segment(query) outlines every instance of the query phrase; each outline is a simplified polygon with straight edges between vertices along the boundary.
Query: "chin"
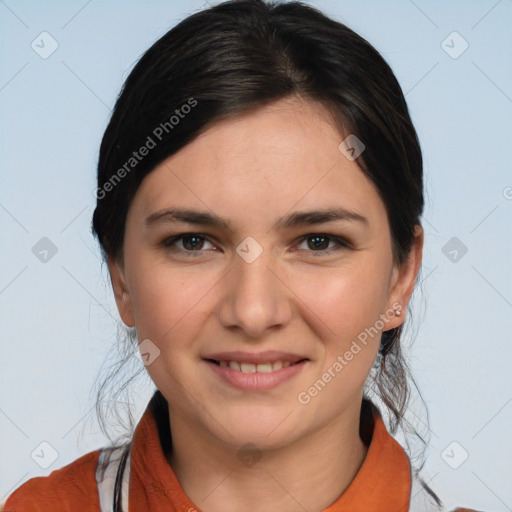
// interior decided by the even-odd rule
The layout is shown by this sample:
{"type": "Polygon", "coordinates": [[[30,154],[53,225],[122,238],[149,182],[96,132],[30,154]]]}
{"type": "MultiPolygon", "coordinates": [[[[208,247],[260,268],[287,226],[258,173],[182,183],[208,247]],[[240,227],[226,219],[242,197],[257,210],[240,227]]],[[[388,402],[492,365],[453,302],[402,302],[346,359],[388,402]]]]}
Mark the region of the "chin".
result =
{"type": "Polygon", "coordinates": [[[297,418],[288,411],[281,407],[275,410],[263,411],[261,407],[256,407],[249,412],[245,407],[243,411],[234,411],[230,414],[225,412],[219,420],[224,429],[214,426],[217,432],[226,443],[238,447],[250,443],[263,450],[278,449],[291,443],[298,434],[297,418]],[[293,416],[293,424],[289,421],[293,416]]]}

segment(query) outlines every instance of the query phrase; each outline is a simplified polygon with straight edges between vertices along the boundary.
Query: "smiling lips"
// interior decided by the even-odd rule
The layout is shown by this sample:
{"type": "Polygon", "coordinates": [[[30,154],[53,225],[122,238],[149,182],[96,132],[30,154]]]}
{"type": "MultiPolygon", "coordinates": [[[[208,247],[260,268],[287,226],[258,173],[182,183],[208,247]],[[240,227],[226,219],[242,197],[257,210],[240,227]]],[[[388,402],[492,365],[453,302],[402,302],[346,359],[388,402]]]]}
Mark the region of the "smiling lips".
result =
{"type": "Polygon", "coordinates": [[[227,368],[244,373],[252,373],[256,372],[263,373],[268,373],[286,368],[308,358],[295,354],[273,350],[275,351],[266,351],[257,353],[253,353],[238,351],[218,353],[209,355],[204,358],[211,361],[221,367],[227,368]]]}
{"type": "Polygon", "coordinates": [[[240,371],[243,373],[270,373],[274,371],[289,367],[290,365],[295,364],[289,361],[279,361],[255,364],[253,363],[243,363],[236,361],[214,361],[221,367],[228,367],[234,370],[240,371]]]}
{"type": "Polygon", "coordinates": [[[308,359],[299,355],[275,351],[267,351],[258,353],[236,352],[227,352],[208,355],[204,359],[215,373],[223,380],[234,387],[247,390],[269,390],[288,380],[300,371],[308,359]]]}

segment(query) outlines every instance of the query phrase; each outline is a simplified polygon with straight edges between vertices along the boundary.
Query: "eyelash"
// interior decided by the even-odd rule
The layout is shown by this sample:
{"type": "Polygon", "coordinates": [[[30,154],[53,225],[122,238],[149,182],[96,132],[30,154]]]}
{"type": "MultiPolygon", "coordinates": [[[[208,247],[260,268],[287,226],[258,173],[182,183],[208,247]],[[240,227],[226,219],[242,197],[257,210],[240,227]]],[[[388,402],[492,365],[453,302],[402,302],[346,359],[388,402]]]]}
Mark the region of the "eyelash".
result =
{"type": "MultiPolygon", "coordinates": [[[[190,232],[188,233],[184,233],[167,238],[161,243],[163,247],[174,252],[177,251],[186,254],[187,257],[196,257],[203,254],[205,250],[188,250],[176,248],[174,244],[187,236],[191,236],[208,241],[213,244],[206,235],[199,233],[194,233],[190,232]]],[[[342,249],[346,249],[350,248],[350,243],[342,238],[331,235],[327,233],[311,233],[302,237],[299,241],[299,245],[308,239],[308,238],[316,236],[329,239],[331,241],[336,243],[337,247],[328,249],[324,249],[317,251],[306,251],[312,253],[313,256],[318,256],[329,255],[334,252],[342,249]]]]}

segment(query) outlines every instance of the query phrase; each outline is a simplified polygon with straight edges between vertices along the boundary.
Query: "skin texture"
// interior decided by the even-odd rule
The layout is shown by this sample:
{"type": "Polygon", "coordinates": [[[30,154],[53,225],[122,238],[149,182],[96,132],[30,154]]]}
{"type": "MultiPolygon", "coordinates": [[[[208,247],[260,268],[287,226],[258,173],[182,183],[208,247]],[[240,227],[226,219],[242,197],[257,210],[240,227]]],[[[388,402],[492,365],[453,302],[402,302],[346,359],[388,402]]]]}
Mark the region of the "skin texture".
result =
{"type": "Polygon", "coordinates": [[[341,153],[337,147],[344,138],[323,106],[298,98],[290,98],[213,125],[194,141],[154,169],[143,181],[128,211],[124,245],[124,264],[108,261],[119,312],[126,326],[136,326],[139,341],[149,339],[161,352],[147,368],[152,380],[168,401],[174,450],[167,456],[187,496],[204,511],[266,510],[295,511],[301,507],[318,512],[333,503],[349,485],[363,462],[367,451],[358,434],[362,389],[379,350],[380,334],[370,337],[360,351],[306,404],[298,402],[298,394],[308,390],[349,348],[358,335],[385,315],[384,331],[402,324],[421,262],[423,233],[419,225],[408,261],[399,269],[393,263],[389,225],[384,205],[375,188],[356,164],[341,153]],[[270,391],[237,390],[220,379],[202,358],[207,353],[237,350],[256,352],[281,349],[309,359],[298,375],[270,391]],[[213,213],[232,223],[233,231],[168,221],[148,228],[144,221],[150,214],[169,207],[194,209],[213,213]],[[277,220],[293,212],[341,206],[367,217],[368,223],[347,220],[277,229],[277,220]],[[250,235],[264,251],[250,264],[235,250],[250,235]],[[162,245],[167,238],[184,233],[204,234],[194,257],[190,238],[176,241],[173,248],[162,245]],[[239,459],[247,443],[251,443],[259,461],[249,466],[239,459]],[[314,246],[314,234],[330,234],[319,249],[314,246]],[[392,316],[389,311],[396,302],[402,306],[402,316],[392,316]],[[349,247],[337,246],[335,236],[349,241],[349,247]]]}

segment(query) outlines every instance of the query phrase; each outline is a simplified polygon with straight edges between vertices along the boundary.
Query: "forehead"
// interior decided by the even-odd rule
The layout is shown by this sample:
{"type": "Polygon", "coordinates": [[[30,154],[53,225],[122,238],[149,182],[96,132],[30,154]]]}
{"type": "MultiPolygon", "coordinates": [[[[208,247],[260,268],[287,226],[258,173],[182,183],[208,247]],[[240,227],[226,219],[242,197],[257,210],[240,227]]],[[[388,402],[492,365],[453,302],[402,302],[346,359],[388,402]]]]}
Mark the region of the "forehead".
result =
{"type": "Polygon", "coordinates": [[[384,206],[374,186],[363,173],[355,161],[350,160],[337,148],[347,134],[342,134],[328,111],[319,104],[297,99],[286,99],[244,114],[214,124],[190,143],[158,166],[143,180],[132,205],[142,216],[170,206],[210,209],[218,215],[231,217],[236,214],[240,217],[272,221],[278,213],[282,215],[291,209],[340,206],[362,212],[368,217],[383,215],[384,206]]]}

